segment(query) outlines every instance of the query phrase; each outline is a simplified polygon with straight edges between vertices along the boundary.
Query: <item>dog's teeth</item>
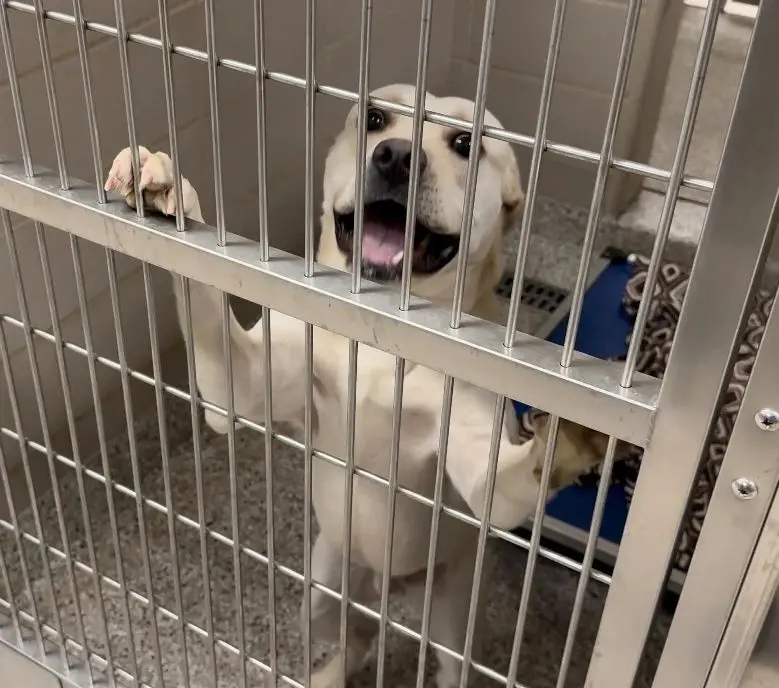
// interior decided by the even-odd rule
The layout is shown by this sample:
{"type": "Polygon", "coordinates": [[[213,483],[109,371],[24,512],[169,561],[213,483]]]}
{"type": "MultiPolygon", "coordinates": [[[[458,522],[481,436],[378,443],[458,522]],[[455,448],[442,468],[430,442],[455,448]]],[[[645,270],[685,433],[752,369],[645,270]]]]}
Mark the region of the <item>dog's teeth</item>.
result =
{"type": "Polygon", "coordinates": [[[392,266],[396,266],[401,263],[402,263],[404,254],[403,250],[401,250],[392,258],[391,263],[392,266]]]}

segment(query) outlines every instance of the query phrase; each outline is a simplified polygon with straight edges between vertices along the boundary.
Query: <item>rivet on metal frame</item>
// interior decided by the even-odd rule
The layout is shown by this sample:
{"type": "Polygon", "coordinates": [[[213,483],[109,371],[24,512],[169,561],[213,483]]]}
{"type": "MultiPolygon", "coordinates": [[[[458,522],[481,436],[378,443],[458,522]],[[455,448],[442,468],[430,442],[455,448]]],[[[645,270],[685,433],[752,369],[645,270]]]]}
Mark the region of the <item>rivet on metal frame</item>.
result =
{"type": "Polygon", "coordinates": [[[732,490],[735,496],[743,500],[750,500],[757,496],[758,491],[758,487],[752,480],[745,478],[738,478],[733,481],[731,485],[732,490]]]}
{"type": "Polygon", "coordinates": [[[762,430],[771,431],[775,431],[779,426],[779,412],[771,408],[766,408],[757,412],[755,416],[755,420],[757,424],[762,430]]]}

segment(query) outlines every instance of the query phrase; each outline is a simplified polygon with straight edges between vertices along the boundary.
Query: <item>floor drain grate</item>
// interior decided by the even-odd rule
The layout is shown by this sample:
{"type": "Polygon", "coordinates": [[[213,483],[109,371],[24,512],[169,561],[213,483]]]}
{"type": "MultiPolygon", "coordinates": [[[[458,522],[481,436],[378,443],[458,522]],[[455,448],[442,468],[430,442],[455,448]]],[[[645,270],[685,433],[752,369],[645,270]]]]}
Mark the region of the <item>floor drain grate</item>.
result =
{"type": "MultiPolygon", "coordinates": [[[[568,295],[568,291],[533,280],[525,280],[523,287],[521,302],[525,306],[549,313],[554,313],[565,300],[568,295]]],[[[513,275],[505,275],[495,289],[497,295],[510,300],[513,284],[513,275]]]]}
{"type": "MultiPolygon", "coordinates": [[[[545,340],[565,318],[569,312],[573,295],[571,290],[553,285],[534,279],[525,279],[518,313],[517,330],[545,340]]],[[[625,260],[625,253],[609,247],[599,255],[592,257],[589,274],[585,288],[589,288],[610,264],[614,260],[625,260]]],[[[507,321],[513,283],[513,273],[506,272],[495,288],[502,313],[497,321],[505,324],[507,321]]]]}

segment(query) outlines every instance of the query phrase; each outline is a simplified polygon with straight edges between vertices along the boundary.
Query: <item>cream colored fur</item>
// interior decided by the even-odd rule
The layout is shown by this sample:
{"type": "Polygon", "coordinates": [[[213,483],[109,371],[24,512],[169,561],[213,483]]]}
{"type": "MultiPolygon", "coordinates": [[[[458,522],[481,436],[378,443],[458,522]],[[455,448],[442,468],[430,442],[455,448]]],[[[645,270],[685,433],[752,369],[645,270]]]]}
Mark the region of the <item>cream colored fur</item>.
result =
{"type": "MultiPolygon", "coordinates": [[[[522,192],[516,160],[507,143],[485,138],[476,194],[463,310],[490,319],[495,319],[493,287],[502,274],[501,241],[521,210],[522,192]]],[[[456,382],[446,463],[445,504],[482,516],[486,475],[496,395],[467,384],[456,382]]],[[[444,379],[439,373],[409,362],[406,368],[398,468],[399,484],[427,496],[433,495],[444,379]]],[[[440,523],[430,637],[458,653],[463,649],[476,547],[477,529],[445,514],[440,523]]],[[[355,460],[357,466],[387,477],[391,440],[395,356],[361,345],[358,358],[355,460]]],[[[315,328],[314,343],[315,447],[335,456],[346,456],[347,421],[348,340],[336,334],[315,328]]],[[[355,477],[351,536],[351,596],[367,604],[375,600],[384,562],[387,489],[360,476],[355,477]]],[[[513,529],[531,516],[539,493],[538,474],[546,443],[544,428],[531,443],[513,444],[511,433],[511,412],[501,437],[496,493],[491,518],[494,525],[513,529]]],[[[452,233],[460,232],[467,163],[447,147],[452,130],[426,122],[422,144],[429,163],[420,186],[420,201],[439,226],[452,233]]],[[[315,459],[313,467],[313,503],[320,532],[313,546],[313,578],[331,588],[340,589],[344,524],[345,479],[342,468],[315,459]]],[[[276,311],[271,316],[272,347],[273,419],[302,429],[304,397],[304,325],[276,311]]],[[[335,242],[333,212],[353,205],[357,134],[354,108],[329,153],[326,165],[318,261],[335,269],[347,270],[346,260],[335,242]]],[[[193,281],[190,286],[198,389],[205,400],[227,406],[220,314],[221,292],[193,281]]],[[[428,554],[431,510],[401,494],[397,496],[390,575],[420,606],[428,554]]],[[[264,422],[264,349],[261,323],[246,332],[230,314],[235,413],[264,422]]],[[[555,476],[571,479],[598,461],[604,448],[602,437],[585,438],[564,421],[557,447],[555,476]]],[[[167,155],[140,148],[144,202],[169,216],[175,212],[172,165],[167,155]]],[[[355,611],[349,611],[347,674],[355,673],[367,658],[378,625],[355,611]]],[[[312,594],[311,620],[315,639],[338,641],[340,603],[315,589],[312,594]]],[[[456,259],[435,275],[412,278],[413,294],[449,308],[455,281],[456,259]]],[[[114,161],[106,186],[133,202],[130,150],[125,148],[114,161]]],[[[470,120],[474,103],[462,99],[427,96],[426,108],[470,120]]],[[[386,137],[411,138],[411,118],[397,116],[386,130],[368,135],[368,165],[373,147],[386,137]]],[[[438,688],[459,686],[460,662],[447,653],[439,652],[438,688]]],[[[341,654],[313,675],[312,685],[320,688],[343,685],[341,654]]],[[[375,92],[378,97],[413,105],[414,87],[395,84],[375,92]]],[[[185,217],[203,222],[197,194],[187,180],[183,179],[185,217]]],[[[218,433],[228,430],[225,417],[206,411],[206,422],[218,433]]],[[[179,280],[173,280],[180,321],[185,326],[179,280]]],[[[478,656],[482,619],[478,614],[473,652],[478,656]]],[[[486,123],[499,126],[497,119],[487,112],[486,123]]]]}

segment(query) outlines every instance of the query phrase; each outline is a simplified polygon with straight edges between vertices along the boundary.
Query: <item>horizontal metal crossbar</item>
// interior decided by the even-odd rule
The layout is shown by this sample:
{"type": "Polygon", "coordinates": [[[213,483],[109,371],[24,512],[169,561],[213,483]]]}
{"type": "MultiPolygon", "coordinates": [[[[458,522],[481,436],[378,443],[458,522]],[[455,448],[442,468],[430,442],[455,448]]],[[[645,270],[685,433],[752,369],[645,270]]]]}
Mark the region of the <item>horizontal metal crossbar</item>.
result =
{"type": "MultiPolygon", "coordinates": [[[[672,176],[669,170],[623,158],[614,158],[611,162],[611,168],[662,182],[668,182],[672,176]]],[[[563,157],[597,165],[600,159],[599,153],[578,146],[548,141],[544,145],[544,151],[563,157]]],[[[527,148],[534,148],[536,137],[509,131],[499,127],[484,125],[483,135],[527,148]]],[[[424,120],[434,123],[457,127],[467,131],[472,129],[474,123],[431,111],[425,111],[424,120]]],[[[350,102],[358,103],[358,94],[350,90],[318,83],[314,86],[316,92],[350,102]]],[[[306,88],[306,79],[279,71],[266,70],[265,79],[299,88],[306,88]]],[[[251,75],[257,75],[257,67],[252,64],[228,58],[217,58],[218,66],[251,75]]],[[[369,96],[368,101],[391,112],[413,117],[413,107],[369,96]]],[[[710,194],[713,188],[713,181],[691,175],[685,175],[681,182],[683,186],[710,194]]],[[[203,51],[182,45],[170,45],[171,52],[184,57],[208,63],[208,54],[203,51]]],[[[161,39],[135,32],[128,32],[127,41],[162,50],[164,45],[161,39]]],[[[118,36],[118,28],[99,22],[85,21],[85,29],[114,38],[118,36]]],[[[66,13],[50,10],[43,10],[44,19],[76,26],[76,18],[66,13]]],[[[1,0],[8,8],[30,14],[36,14],[36,8],[31,4],[14,0],[1,0]]]]}
{"type": "Polygon", "coordinates": [[[218,246],[215,228],[193,222],[181,233],[169,219],[149,216],[141,220],[121,202],[97,203],[93,186],[74,180],[70,190],[62,191],[56,173],[37,168],[35,177],[27,177],[20,163],[0,163],[0,206],[127,255],[279,311],[323,329],[329,330],[538,408],[553,412],[573,421],[642,447],[648,437],[660,384],[656,378],[638,374],[629,389],[620,386],[621,365],[577,353],[570,367],[560,367],[561,347],[518,332],[513,348],[503,346],[505,328],[467,316],[458,329],[450,329],[449,311],[415,299],[409,311],[400,312],[396,291],[377,285],[354,295],[348,275],[317,265],[313,277],[304,277],[304,260],[287,253],[271,249],[267,263],[260,260],[260,244],[229,233],[226,246],[218,246]]]}

